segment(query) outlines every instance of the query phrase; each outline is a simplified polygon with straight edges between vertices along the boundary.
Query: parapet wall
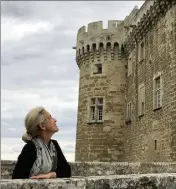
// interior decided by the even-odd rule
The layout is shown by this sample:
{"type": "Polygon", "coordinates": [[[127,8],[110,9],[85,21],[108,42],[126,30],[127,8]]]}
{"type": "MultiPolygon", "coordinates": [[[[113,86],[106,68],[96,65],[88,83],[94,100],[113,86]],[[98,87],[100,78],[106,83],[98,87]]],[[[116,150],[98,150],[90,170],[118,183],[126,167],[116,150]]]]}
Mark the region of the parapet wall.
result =
{"type": "Polygon", "coordinates": [[[135,26],[137,26],[140,21],[150,8],[153,6],[154,2],[155,1],[146,0],[148,1],[145,1],[143,5],[142,5],[139,10],[137,6],[134,7],[134,8],[128,16],[127,15],[124,21],[124,30],[123,35],[122,39],[123,37],[123,42],[125,41],[127,37],[135,26]]]}
{"type": "Polygon", "coordinates": [[[77,56],[79,59],[85,56],[86,57],[88,56],[89,58],[89,55],[98,53],[100,55],[98,56],[103,56],[104,52],[106,53],[108,47],[110,47],[110,51],[113,50],[116,46],[117,44],[117,47],[121,46],[121,36],[123,29],[123,21],[115,20],[109,20],[108,23],[108,27],[107,29],[103,29],[103,23],[104,22],[100,21],[89,23],[87,27],[85,26],[81,27],[78,31],[77,38],[77,47],[76,45],[77,51],[77,56]],[[101,53],[102,51],[102,55],[101,53]]]}
{"type": "Polygon", "coordinates": [[[152,5],[153,7],[154,1],[146,0],[148,1],[145,1],[143,5],[142,5],[139,10],[137,6],[136,5],[129,15],[125,18],[124,22],[124,26],[137,25],[138,23],[138,21],[139,23],[141,19],[151,7],[152,5]]]}
{"type": "Polygon", "coordinates": [[[88,162],[80,162],[70,163],[72,170],[72,178],[58,179],[37,180],[27,179],[23,180],[19,179],[12,180],[11,177],[12,171],[15,165],[16,161],[1,161],[1,189],[49,189],[112,189],[168,189],[176,189],[176,163],[129,163],[125,162],[121,163],[117,162],[111,163],[102,163],[96,162],[92,163],[88,162]]]}
{"type": "MultiPolygon", "coordinates": [[[[176,173],[176,163],[148,163],[138,163],[118,162],[109,163],[107,162],[73,162],[75,163],[70,163],[72,171],[72,176],[79,176],[83,177],[92,176],[99,176],[108,175],[106,176],[115,175],[123,175],[134,174],[138,174],[167,173],[176,173]]],[[[4,179],[10,179],[15,165],[16,161],[1,161],[1,178],[4,179]]]]}
{"type": "Polygon", "coordinates": [[[40,180],[1,180],[1,189],[57,189],[110,189],[175,189],[176,187],[176,174],[170,174],[164,173],[166,174],[160,174],[136,175],[106,176],[88,177],[82,178],[84,177],[80,177],[68,179],[60,179],[40,180]]]}
{"type": "Polygon", "coordinates": [[[109,33],[113,32],[113,33],[117,31],[119,28],[122,22],[123,24],[123,21],[119,20],[109,20],[108,22],[108,26],[107,28],[103,28],[103,21],[98,21],[90,23],[89,23],[87,27],[86,26],[82,26],[78,31],[78,35],[81,36],[81,35],[85,35],[85,33],[89,35],[92,34],[98,34],[98,35],[105,32],[111,32],[109,33]]]}

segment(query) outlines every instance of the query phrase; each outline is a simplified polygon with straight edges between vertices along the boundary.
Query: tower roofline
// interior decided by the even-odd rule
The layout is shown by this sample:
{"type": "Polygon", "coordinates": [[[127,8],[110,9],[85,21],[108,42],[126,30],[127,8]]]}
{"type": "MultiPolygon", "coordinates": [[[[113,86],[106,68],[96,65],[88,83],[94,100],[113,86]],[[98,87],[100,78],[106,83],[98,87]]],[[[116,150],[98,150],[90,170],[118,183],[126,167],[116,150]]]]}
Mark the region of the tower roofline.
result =
{"type": "Polygon", "coordinates": [[[116,32],[119,26],[123,21],[124,20],[108,20],[108,26],[107,28],[103,28],[103,21],[98,21],[92,22],[87,25],[87,28],[86,26],[82,26],[78,31],[78,35],[84,33],[102,33],[104,31],[112,32],[116,32]]]}

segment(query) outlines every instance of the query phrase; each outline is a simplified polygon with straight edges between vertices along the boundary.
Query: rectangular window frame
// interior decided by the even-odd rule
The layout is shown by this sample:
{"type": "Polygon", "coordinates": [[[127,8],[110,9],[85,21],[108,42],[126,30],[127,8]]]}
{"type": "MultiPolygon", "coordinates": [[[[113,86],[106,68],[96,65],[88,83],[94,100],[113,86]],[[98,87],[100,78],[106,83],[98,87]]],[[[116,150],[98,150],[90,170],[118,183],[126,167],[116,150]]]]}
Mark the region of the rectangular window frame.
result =
{"type": "Polygon", "coordinates": [[[132,57],[130,56],[128,60],[128,75],[129,77],[132,73],[132,57]]]}
{"type": "Polygon", "coordinates": [[[102,75],[103,74],[103,66],[102,63],[95,63],[95,64],[93,64],[93,75],[102,75]],[[100,71],[100,70],[102,70],[100,71]],[[100,69],[101,68],[101,69],[100,69]]]}
{"type": "Polygon", "coordinates": [[[158,73],[154,75],[153,80],[153,109],[154,111],[162,108],[162,98],[163,94],[162,83],[162,77],[161,72],[158,72],[158,73]],[[157,85],[159,79],[159,87],[158,89],[157,85]],[[158,97],[159,95],[159,99],[158,97]]]}
{"type": "Polygon", "coordinates": [[[139,85],[138,92],[138,116],[141,117],[145,115],[145,87],[144,83],[143,83],[139,85]]]}
{"type": "Polygon", "coordinates": [[[139,63],[142,63],[145,59],[145,43],[143,39],[139,44],[138,47],[138,57],[139,63]]]}
{"type": "Polygon", "coordinates": [[[126,108],[126,117],[125,115],[126,119],[125,118],[126,122],[127,123],[132,121],[132,102],[131,101],[127,103],[126,108]]]}
{"type": "Polygon", "coordinates": [[[88,123],[103,123],[104,121],[104,103],[105,105],[104,101],[104,97],[100,96],[96,97],[94,97],[90,98],[89,108],[88,112],[89,110],[89,116],[88,123]],[[94,114],[93,116],[92,111],[93,107],[95,111],[94,110],[94,114]],[[92,100],[96,101],[94,102],[96,103],[92,104],[92,100]],[[100,100],[101,98],[102,102],[100,100]]]}

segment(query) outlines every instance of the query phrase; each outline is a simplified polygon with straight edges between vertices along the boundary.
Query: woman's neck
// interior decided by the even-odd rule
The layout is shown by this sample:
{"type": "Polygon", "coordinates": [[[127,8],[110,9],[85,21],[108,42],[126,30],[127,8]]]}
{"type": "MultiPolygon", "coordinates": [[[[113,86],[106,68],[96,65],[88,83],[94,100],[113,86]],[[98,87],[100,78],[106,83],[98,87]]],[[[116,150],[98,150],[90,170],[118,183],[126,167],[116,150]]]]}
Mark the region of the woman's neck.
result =
{"type": "Polygon", "coordinates": [[[52,137],[43,133],[40,137],[43,141],[45,144],[49,145],[51,138],[52,137]]]}

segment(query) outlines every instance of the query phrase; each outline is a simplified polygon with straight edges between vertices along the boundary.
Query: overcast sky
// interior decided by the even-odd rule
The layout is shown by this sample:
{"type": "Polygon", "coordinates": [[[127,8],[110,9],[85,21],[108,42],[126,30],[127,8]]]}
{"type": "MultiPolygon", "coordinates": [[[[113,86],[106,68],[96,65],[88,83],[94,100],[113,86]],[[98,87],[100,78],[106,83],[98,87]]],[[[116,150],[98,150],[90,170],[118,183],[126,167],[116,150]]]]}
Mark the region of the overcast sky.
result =
{"type": "Polygon", "coordinates": [[[60,131],[52,137],[57,139],[68,161],[74,161],[76,134],[77,109],[78,99],[79,70],[75,61],[75,51],[71,48],[76,45],[76,37],[78,29],[82,26],[86,25],[90,22],[103,20],[105,28],[107,25],[107,20],[123,20],[131,11],[136,5],[140,7],[144,1],[84,1],[80,2],[62,1],[55,1],[51,2],[47,1],[39,2],[33,1],[29,2],[25,1],[19,1],[10,2],[6,1],[1,3],[1,59],[1,103],[1,159],[6,160],[16,160],[21,150],[25,143],[20,139],[25,131],[24,126],[24,118],[26,114],[30,109],[40,105],[45,107],[57,120],[60,131]]]}

